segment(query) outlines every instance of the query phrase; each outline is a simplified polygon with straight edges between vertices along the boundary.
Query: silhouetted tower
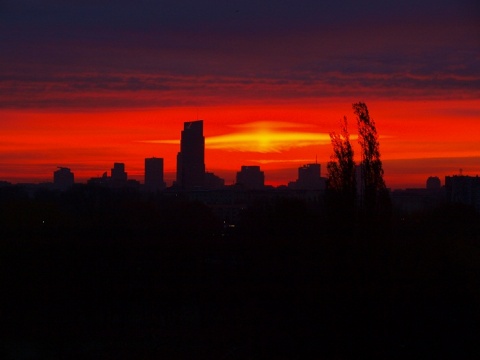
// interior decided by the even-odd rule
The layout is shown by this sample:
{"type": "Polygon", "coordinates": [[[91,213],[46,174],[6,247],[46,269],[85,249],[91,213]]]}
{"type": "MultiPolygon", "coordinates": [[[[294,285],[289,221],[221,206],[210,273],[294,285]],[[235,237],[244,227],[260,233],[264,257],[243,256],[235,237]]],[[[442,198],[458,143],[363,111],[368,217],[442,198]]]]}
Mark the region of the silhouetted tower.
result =
{"type": "Polygon", "coordinates": [[[164,158],[157,158],[153,157],[151,158],[145,158],[145,189],[148,191],[159,191],[165,189],[164,174],[164,158]]]}
{"type": "Polygon", "coordinates": [[[125,167],[124,163],[114,163],[114,167],[111,170],[111,180],[112,186],[122,186],[126,185],[127,181],[127,174],[125,171],[125,167]]]}
{"type": "Polygon", "coordinates": [[[199,121],[185,122],[184,125],[184,129],[181,133],[180,151],[177,156],[177,170],[176,185],[183,189],[201,188],[204,186],[205,170],[204,155],[205,143],[205,139],[203,135],[203,120],[197,120],[199,121]]]}
{"type": "Polygon", "coordinates": [[[240,172],[237,172],[236,179],[236,183],[243,186],[248,189],[260,189],[264,188],[264,181],[265,179],[263,171],[260,171],[260,166],[242,166],[240,172]]]}
{"type": "Polygon", "coordinates": [[[58,170],[54,171],[54,187],[59,190],[64,191],[71,187],[74,183],[74,175],[70,170],[69,168],[63,167],[58,167],[58,170]]]}
{"type": "Polygon", "coordinates": [[[312,164],[308,164],[304,165],[298,169],[298,177],[297,184],[298,188],[303,189],[309,189],[311,190],[324,188],[324,184],[322,183],[321,174],[321,165],[316,163],[312,164]]]}

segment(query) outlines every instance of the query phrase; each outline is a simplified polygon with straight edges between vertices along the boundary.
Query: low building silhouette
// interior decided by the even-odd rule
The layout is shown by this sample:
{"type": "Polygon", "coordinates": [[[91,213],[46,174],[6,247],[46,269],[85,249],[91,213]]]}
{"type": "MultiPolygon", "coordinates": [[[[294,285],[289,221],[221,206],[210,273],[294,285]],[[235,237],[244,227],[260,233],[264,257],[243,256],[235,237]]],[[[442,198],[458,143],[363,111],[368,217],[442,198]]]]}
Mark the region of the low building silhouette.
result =
{"type": "Polygon", "coordinates": [[[223,179],[211,172],[206,172],[205,174],[204,185],[205,189],[221,189],[223,188],[225,184],[225,180],[223,179]]]}
{"type": "Polygon", "coordinates": [[[12,185],[13,184],[7,181],[0,181],[0,188],[5,187],[11,187],[12,185]]]}
{"type": "Polygon", "coordinates": [[[304,190],[324,190],[326,187],[326,178],[321,178],[321,165],[317,163],[313,163],[311,164],[306,164],[298,168],[298,179],[294,182],[289,182],[289,188],[293,189],[304,190]]]}
{"type": "Polygon", "coordinates": [[[427,179],[425,188],[410,188],[393,190],[390,194],[393,206],[396,211],[401,214],[408,214],[417,213],[432,209],[446,202],[445,192],[445,188],[441,186],[441,182],[439,178],[434,176],[432,176],[427,179]]]}
{"type": "Polygon", "coordinates": [[[431,176],[427,179],[426,184],[427,191],[428,190],[439,190],[441,187],[441,180],[436,176],[431,176]]]}
{"type": "Polygon", "coordinates": [[[74,183],[74,175],[69,168],[63,167],[58,167],[58,170],[54,171],[53,178],[53,184],[54,188],[63,191],[68,190],[74,183]]]}
{"type": "Polygon", "coordinates": [[[140,182],[136,180],[132,179],[128,179],[127,174],[125,171],[125,167],[124,163],[114,163],[114,166],[111,170],[111,176],[107,176],[109,175],[105,171],[101,177],[96,177],[90,178],[86,183],[90,185],[102,186],[114,189],[123,189],[127,188],[136,190],[140,190],[140,182]]]}
{"type": "Polygon", "coordinates": [[[94,177],[90,178],[87,182],[87,184],[91,185],[104,186],[109,186],[111,178],[108,176],[107,172],[104,172],[101,177],[94,177]]]}
{"type": "Polygon", "coordinates": [[[470,176],[458,175],[452,176],[445,176],[445,184],[447,201],[452,203],[456,203],[473,206],[476,210],[480,212],[480,179],[478,175],[474,177],[470,176]]]}
{"type": "Polygon", "coordinates": [[[245,188],[246,189],[256,190],[264,188],[264,183],[265,179],[264,172],[260,170],[260,166],[241,166],[241,171],[237,172],[236,179],[236,184],[245,188]]]}

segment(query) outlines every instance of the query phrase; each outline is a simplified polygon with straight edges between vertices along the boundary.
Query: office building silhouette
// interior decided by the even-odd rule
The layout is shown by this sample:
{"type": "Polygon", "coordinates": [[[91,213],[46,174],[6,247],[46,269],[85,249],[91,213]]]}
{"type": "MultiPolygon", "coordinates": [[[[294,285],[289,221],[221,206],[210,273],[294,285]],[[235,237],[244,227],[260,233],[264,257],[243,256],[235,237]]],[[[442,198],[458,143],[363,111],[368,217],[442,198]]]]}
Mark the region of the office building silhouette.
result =
{"type": "Polygon", "coordinates": [[[295,189],[314,190],[324,190],[326,186],[326,179],[321,177],[321,165],[317,163],[310,163],[302,166],[298,168],[298,178],[295,184],[295,189]]]}
{"type": "Polygon", "coordinates": [[[127,181],[127,174],[125,171],[125,167],[124,163],[114,163],[114,167],[111,170],[111,185],[115,187],[120,187],[126,185],[127,181]]]}
{"type": "Polygon", "coordinates": [[[237,185],[241,185],[247,189],[255,190],[264,188],[264,181],[265,179],[264,172],[260,170],[260,166],[242,166],[240,172],[237,172],[236,181],[237,185]]]}
{"type": "Polygon", "coordinates": [[[58,167],[58,170],[54,171],[54,180],[53,178],[54,188],[55,188],[59,190],[64,191],[71,187],[74,183],[74,175],[69,168],[63,167],[58,167]]]}
{"type": "Polygon", "coordinates": [[[446,197],[448,202],[462,204],[472,206],[476,209],[475,210],[480,212],[480,177],[478,176],[452,175],[454,176],[446,176],[445,181],[446,197]]]}
{"type": "Polygon", "coordinates": [[[145,177],[144,182],[145,190],[154,192],[162,190],[165,188],[164,175],[164,158],[157,158],[153,157],[151,158],[145,158],[145,177]]]}
{"type": "Polygon", "coordinates": [[[205,179],[205,164],[204,160],[205,140],[203,133],[203,120],[196,120],[198,121],[186,122],[184,124],[184,129],[181,133],[180,151],[177,156],[177,172],[175,185],[182,189],[189,190],[197,188],[203,188],[205,179]]]}

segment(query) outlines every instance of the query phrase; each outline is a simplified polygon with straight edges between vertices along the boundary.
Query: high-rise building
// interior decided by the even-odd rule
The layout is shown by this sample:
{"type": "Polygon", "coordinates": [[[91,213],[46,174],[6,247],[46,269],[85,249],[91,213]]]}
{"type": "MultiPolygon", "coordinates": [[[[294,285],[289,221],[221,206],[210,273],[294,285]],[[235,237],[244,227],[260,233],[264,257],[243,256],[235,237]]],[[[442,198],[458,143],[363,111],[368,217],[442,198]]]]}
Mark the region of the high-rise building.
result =
{"type": "Polygon", "coordinates": [[[114,163],[114,167],[111,170],[111,185],[115,187],[120,187],[126,185],[127,181],[127,174],[125,171],[125,167],[124,163],[114,163]]]}
{"type": "Polygon", "coordinates": [[[325,190],[326,186],[326,178],[321,178],[321,165],[317,163],[310,163],[302,166],[298,168],[298,179],[294,182],[290,182],[288,185],[289,188],[301,190],[325,190]]]}
{"type": "Polygon", "coordinates": [[[53,183],[55,188],[64,191],[71,187],[74,183],[74,175],[69,168],[63,167],[59,167],[58,170],[54,171],[54,179],[53,183]]]}
{"type": "Polygon", "coordinates": [[[316,163],[308,164],[304,165],[298,169],[298,177],[297,184],[298,188],[302,189],[313,190],[321,190],[325,189],[325,179],[321,177],[321,165],[316,163]]]}
{"type": "Polygon", "coordinates": [[[151,158],[145,158],[145,177],[144,181],[145,189],[153,192],[162,190],[165,188],[164,175],[164,158],[157,158],[153,157],[151,158]]]}
{"type": "Polygon", "coordinates": [[[205,174],[205,164],[204,160],[205,140],[203,133],[203,120],[196,120],[198,121],[186,122],[184,124],[184,129],[181,133],[180,151],[177,156],[177,168],[176,185],[182,189],[187,189],[201,188],[204,186],[205,174]]]}
{"type": "Polygon", "coordinates": [[[264,172],[260,170],[260,166],[242,166],[240,172],[237,172],[236,179],[236,183],[243,186],[247,189],[264,189],[264,181],[265,179],[264,172]]]}

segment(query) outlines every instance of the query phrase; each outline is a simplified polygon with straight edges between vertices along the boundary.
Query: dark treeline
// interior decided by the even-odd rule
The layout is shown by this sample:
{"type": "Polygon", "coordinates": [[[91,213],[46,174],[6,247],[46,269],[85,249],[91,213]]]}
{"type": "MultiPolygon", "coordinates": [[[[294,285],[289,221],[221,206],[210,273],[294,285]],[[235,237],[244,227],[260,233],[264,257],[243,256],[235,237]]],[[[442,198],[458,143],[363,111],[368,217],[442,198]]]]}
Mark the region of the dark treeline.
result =
{"type": "Polygon", "coordinates": [[[335,359],[373,357],[394,359],[447,357],[474,358],[479,351],[480,273],[479,215],[468,207],[448,203],[425,212],[407,216],[394,211],[369,223],[367,229],[358,217],[345,227],[337,210],[329,208],[329,200],[316,204],[293,199],[259,201],[245,209],[236,228],[225,228],[208,207],[170,194],[144,194],[134,191],[115,191],[100,187],[79,185],[66,192],[40,191],[31,196],[16,186],[0,188],[1,325],[4,335],[0,341],[0,354],[6,359],[69,358],[201,358],[224,359],[265,358],[308,358],[335,359]]]}

